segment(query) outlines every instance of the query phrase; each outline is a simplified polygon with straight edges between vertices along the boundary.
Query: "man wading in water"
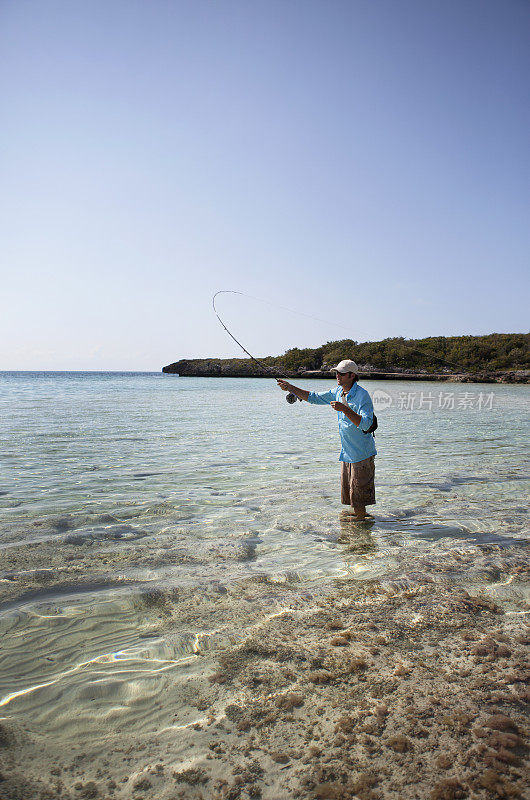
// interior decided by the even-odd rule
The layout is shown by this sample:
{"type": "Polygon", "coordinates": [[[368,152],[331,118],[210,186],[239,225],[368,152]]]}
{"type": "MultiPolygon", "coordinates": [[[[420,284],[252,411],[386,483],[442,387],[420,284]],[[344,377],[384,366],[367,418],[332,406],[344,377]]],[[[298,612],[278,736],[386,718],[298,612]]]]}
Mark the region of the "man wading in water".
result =
{"type": "Polygon", "coordinates": [[[366,519],[366,506],[375,504],[375,489],[374,484],[376,448],[373,435],[367,432],[372,425],[373,417],[373,405],[369,393],[357,383],[358,369],[356,363],[350,360],[343,360],[332,371],[336,371],[337,385],[335,389],[320,393],[312,392],[296,387],[281,378],[276,381],[282,390],[291,392],[301,400],[314,404],[329,405],[338,412],[339,432],[342,446],[339,459],[341,463],[341,503],[352,506],[354,513],[354,519],[360,521],[366,519]]]}

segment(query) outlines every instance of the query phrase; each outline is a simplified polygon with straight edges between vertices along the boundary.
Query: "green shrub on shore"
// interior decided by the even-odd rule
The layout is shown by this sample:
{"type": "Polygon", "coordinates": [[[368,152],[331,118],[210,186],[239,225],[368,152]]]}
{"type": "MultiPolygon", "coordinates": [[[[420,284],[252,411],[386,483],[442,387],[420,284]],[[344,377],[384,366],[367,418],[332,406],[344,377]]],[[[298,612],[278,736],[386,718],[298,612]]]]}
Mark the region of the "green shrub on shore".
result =
{"type": "Polygon", "coordinates": [[[359,343],[351,339],[329,342],[314,349],[307,348],[303,349],[293,348],[280,357],[272,357],[263,361],[290,370],[296,370],[304,367],[308,370],[320,369],[324,363],[331,366],[346,358],[354,358],[358,364],[371,366],[382,371],[398,371],[402,369],[424,369],[430,372],[439,372],[444,370],[468,372],[530,369],[530,334],[494,334],[483,336],[431,337],[422,339],[388,338],[381,341],[359,343]]]}

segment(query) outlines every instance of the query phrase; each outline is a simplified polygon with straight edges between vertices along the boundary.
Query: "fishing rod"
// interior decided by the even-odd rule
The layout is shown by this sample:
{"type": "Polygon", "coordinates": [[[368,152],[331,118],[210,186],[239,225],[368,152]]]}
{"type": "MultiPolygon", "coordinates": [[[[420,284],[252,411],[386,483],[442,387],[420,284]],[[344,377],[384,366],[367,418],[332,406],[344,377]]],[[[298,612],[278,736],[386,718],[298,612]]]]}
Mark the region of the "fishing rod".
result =
{"type": "MultiPolygon", "coordinates": [[[[230,331],[224,323],[219,315],[215,306],[215,300],[218,295],[224,293],[228,293],[237,294],[245,296],[244,293],[231,290],[222,290],[214,293],[212,300],[212,304],[215,315],[224,329],[237,345],[248,355],[251,360],[257,364],[263,369],[269,372],[272,372],[275,378],[279,379],[287,380],[278,374],[277,371],[262,362],[251,354],[236,338],[230,331]]],[[[298,398],[292,393],[288,393],[286,397],[287,402],[291,404],[295,403],[298,398]]]]}

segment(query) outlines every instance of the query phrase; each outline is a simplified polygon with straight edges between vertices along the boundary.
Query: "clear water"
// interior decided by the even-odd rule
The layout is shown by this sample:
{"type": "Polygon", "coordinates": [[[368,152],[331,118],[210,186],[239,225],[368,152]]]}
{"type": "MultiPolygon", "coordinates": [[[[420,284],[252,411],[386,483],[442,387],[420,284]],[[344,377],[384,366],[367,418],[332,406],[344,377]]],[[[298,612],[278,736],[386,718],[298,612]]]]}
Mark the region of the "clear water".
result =
{"type": "MultiPolygon", "coordinates": [[[[378,411],[375,520],[362,526],[352,523],[340,504],[337,421],[332,409],[300,403],[290,406],[272,379],[193,379],[161,374],[71,373],[1,373],[0,378],[0,570],[2,655],[0,659],[0,715],[72,736],[72,702],[77,709],[75,731],[97,736],[103,726],[135,725],[139,731],[153,722],[154,698],[174,691],[183,669],[193,669],[200,637],[202,649],[229,647],[236,637],[238,620],[209,618],[219,593],[263,577],[269,582],[268,608],[256,610],[256,619],[282,601],[284,587],[310,593],[340,576],[379,581],[391,589],[426,581],[459,583],[509,604],[514,613],[524,613],[525,593],[517,576],[527,567],[528,419],[530,388],[523,386],[366,381],[369,392],[387,392],[393,404],[378,411]],[[146,587],[168,593],[201,591],[201,612],[194,625],[179,623],[178,599],[172,604],[172,631],[154,634],[151,619],[135,600],[146,587]],[[439,393],[452,393],[455,409],[439,407],[439,393]]],[[[323,391],[334,383],[299,381],[299,385],[323,391]]]]}

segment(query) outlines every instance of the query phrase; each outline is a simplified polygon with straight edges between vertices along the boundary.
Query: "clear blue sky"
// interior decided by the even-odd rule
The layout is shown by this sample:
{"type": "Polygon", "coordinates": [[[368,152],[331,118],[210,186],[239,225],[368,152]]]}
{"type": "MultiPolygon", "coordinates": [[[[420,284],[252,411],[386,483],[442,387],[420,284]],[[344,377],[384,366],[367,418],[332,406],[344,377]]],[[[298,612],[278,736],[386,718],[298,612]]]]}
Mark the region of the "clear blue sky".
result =
{"type": "Polygon", "coordinates": [[[234,296],[220,297],[219,310],[232,330],[258,357],[348,336],[359,341],[395,336],[412,337],[528,331],[529,295],[530,3],[525,0],[200,0],[46,0],[4,0],[0,5],[1,94],[3,109],[0,188],[0,256],[1,262],[0,369],[156,369],[183,356],[241,356],[211,312],[211,296],[217,289],[236,289],[328,321],[319,322],[234,296]]]}

